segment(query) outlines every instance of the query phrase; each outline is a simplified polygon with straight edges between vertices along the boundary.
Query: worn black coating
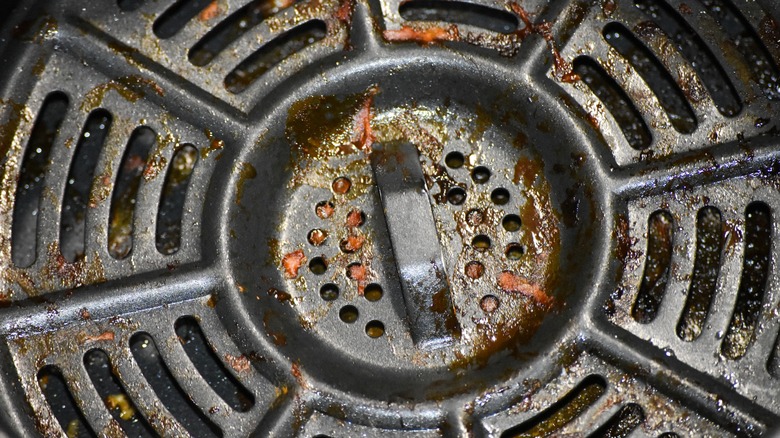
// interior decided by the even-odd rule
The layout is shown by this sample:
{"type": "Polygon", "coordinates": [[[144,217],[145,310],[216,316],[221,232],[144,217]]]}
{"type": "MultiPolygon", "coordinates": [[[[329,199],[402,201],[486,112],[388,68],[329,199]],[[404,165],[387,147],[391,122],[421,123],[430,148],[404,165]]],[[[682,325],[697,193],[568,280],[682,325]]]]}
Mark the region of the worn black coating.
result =
{"type": "MultiPolygon", "coordinates": [[[[163,40],[153,35],[154,22],[175,2],[28,2],[0,13],[0,100],[0,259],[2,270],[0,424],[10,436],[56,436],[73,421],[90,423],[74,433],[121,436],[123,431],[194,436],[499,436],[524,424],[537,425],[582,382],[600,381],[604,391],[555,432],[694,436],[763,435],[780,422],[780,357],[778,197],[777,80],[779,7],[772,1],[703,2],[668,0],[659,16],[656,1],[519,1],[516,6],[485,0],[481,5],[499,10],[502,24],[488,25],[491,13],[466,21],[461,5],[449,16],[427,1],[416,21],[434,17],[458,23],[459,42],[389,42],[382,31],[453,23],[405,22],[395,0],[356,1],[347,19],[339,2],[302,3],[251,29],[203,67],[190,64],[187,51],[224,18],[247,2],[226,0],[163,40]],[[352,96],[379,89],[370,104],[377,124],[404,111],[439,122],[433,131],[444,150],[477,157],[467,167],[447,170],[470,202],[477,197],[499,215],[495,229],[479,228],[461,241],[442,232],[425,248],[441,257],[456,315],[464,326],[499,327],[479,306],[483,297],[498,298],[500,312],[527,297],[486,279],[474,286],[458,276],[466,260],[500,260],[519,231],[499,228],[503,216],[522,215],[520,230],[531,229],[533,219],[519,210],[539,193],[530,188],[544,179],[560,233],[560,263],[551,294],[556,305],[529,339],[516,339],[487,357],[471,357],[469,340],[454,339],[440,354],[416,354],[414,319],[402,292],[404,257],[396,256],[406,233],[394,231],[392,213],[383,214],[382,177],[368,178],[363,196],[342,200],[317,181],[292,187],[298,158],[286,125],[293,105],[315,96],[352,96]],[[300,244],[308,256],[338,257],[338,244],[310,249],[304,237],[319,222],[313,206],[333,197],[341,221],[346,207],[359,205],[366,217],[360,232],[371,238],[381,298],[375,303],[358,294],[341,273],[326,273],[340,294],[326,303],[319,295],[321,276],[301,266],[304,289],[286,278],[274,251],[300,244]],[[10,241],[14,225],[13,197],[35,120],[47,95],[59,91],[68,95],[69,105],[53,143],[41,183],[31,267],[13,265],[10,241]],[[73,263],[58,257],[63,199],[76,146],[90,111],[103,107],[114,117],[99,157],[84,218],[84,257],[73,263]],[[603,39],[605,27],[616,20],[638,38],[668,72],[664,86],[678,86],[696,118],[692,132],[676,130],[651,84],[603,39]],[[326,36],[271,68],[239,94],[225,89],[224,78],[264,43],[307,20],[325,20],[326,36]],[[157,248],[157,214],[170,163],[186,143],[201,153],[182,198],[179,248],[163,253],[157,248]],[[131,217],[132,249],[124,260],[110,256],[108,234],[112,188],[123,166],[142,174],[131,217]],[[657,261],[648,253],[650,216],[668,213],[675,228],[658,252],[671,255],[652,321],[632,316],[645,274],[657,261]],[[600,66],[630,102],[600,102],[598,92],[564,73],[578,56],[600,66]],[[715,289],[694,340],[678,331],[694,277],[714,278],[715,289]],[[721,258],[697,256],[697,219],[702,208],[716,208],[724,226],[721,258]],[[634,107],[651,136],[642,148],[633,148],[608,108],[634,107]],[[121,159],[129,138],[139,125],[155,130],[157,144],[144,164],[121,159]],[[107,408],[103,393],[122,389],[138,420],[121,420],[121,410],[107,408]],[[53,396],[42,391],[38,373],[55,368],[69,389],[52,384],[53,396]],[[492,253],[468,252],[478,233],[489,234],[492,253]],[[520,158],[544,164],[525,182],[520,158]],[[747,208],[758,203],[771,211],[758,224],[747,208]],[[485,181],[469,174],[476,165],[491,169],[485,181]],[[460,346],[467,352],[465,365],[451,359],[460,346]],[[355,320],[339,319],[340,310],[353,308],[355,320]],[[513,32],[506,14],[518,17],[519,29],[513,32]],[[377,338],[366,333],[379,322],[383,331],[377,338]]],[[[458,203],[440,205],[430,184],[425,186],[437,229],[455,229],[458,203]]],[[[348,160],[338,156],[329,162],[338,168],[348,160]]]]}

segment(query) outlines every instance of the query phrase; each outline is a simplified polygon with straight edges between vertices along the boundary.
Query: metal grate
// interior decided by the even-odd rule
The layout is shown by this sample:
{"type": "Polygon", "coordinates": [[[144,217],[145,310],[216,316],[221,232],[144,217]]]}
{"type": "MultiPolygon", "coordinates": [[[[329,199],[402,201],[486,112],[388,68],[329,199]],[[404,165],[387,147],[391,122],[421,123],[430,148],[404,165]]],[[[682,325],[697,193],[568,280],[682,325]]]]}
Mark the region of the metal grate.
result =
{"type": "Polygon", "coordinates": [[[777,114],[780,9],[771,1],[725,0],[460,1],[256,0],[122,0],[92,4],[64,2],[22,2],[0,20],[0,52],[7,68],[0,72],[0,309],[0,427],[10,436],[480,436],[493,437],[574,436],[760,436],[776,427],[780,413],[780,319],[778,315],[778,181],[777,114]]]}

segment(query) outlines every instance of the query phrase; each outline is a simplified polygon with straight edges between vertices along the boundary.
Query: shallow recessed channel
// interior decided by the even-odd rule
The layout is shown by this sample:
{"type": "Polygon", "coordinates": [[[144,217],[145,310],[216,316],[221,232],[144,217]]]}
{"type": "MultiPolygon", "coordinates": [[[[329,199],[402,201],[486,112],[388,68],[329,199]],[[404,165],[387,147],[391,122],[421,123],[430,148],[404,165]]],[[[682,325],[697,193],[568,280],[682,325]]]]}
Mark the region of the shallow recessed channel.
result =
{"type": "Polygon", "coordinates": [[[236,94],[241,93],[254,83],[264,74],[287,58],[324,38],[327,33],[327,28],[324,22],[320,20],[312,20],[290,30],[278,36],[263,46],[235,68],[232,72],[228,74],[224,81],[225,88],[230,92],[236,94]]]}
{"type": "Polygon", "coordinates": [[[109,216],[108,243],[109,254],[116,259],[125,259],[130,253],[133,246],[133,235],[137,195],[142,182],[142,176],[151,150],[156,141],[156,134],[152,129],[143,126],[135,129],[131,135],[117,175],[112,196],[109,216]]]}
{"type": "Polygon", "coordinates": [[[56,366],[49,365],[42,368],[37,375],[37,380],[40,388],[52,412],[59,423],[62,429],[68,437],[97,437],[78,406],[60,370],[56,366]]]}
{"type": "Polygon", "coordinates": [[[250,410],[254,404],[254,397],[227,369],[208,342],[195,318],[188,316],[177,319],[175,326],[176,333],[188,357],[200,374],[221,398],[232,408],[240,412],[245,412],[250,410]]]}
{"type": "Polygon", "coordinates": [[[157,249],[160,253],[168,255],[173,254],[180,249],[182,234],[182,221],[189,183],[196,163],[198,159],[198,151],[191,145],[185,145],[175,153],[163,186],[157,218],[156,245],[157,249]]]}
{"type": "Polygon", "coordinates": [[[672,257],[673,231],[674,222],[670,213],[666,211],[655,211],[648,220],[647,243],[647,249],[643,274],[637,297],[632,310],[632,314],[635,320],[641,323],[650,323],[655,319],[666,291],[672,257]]]}
{"type": "Polygon", "coordinates": [[[53,92],[48,95],[42,105],[34,124],[27,143],[21,165],[14,199],[11,247],[13,264],[19,267],[28,267],[36,261],[36,255],[38,234],[39,210],[49,164],[49,156],[61,124],[65,117],[69,102],[68,98],[63,92],[53,92]]]}
{"type": "Polygon", "coordinates": [[[508,34],[517,30],[519,25],[518,19],[510,13],[478,4],[458,1],[426,0],[414,0],[400,3],[399,13],[406,21],[436,21],[463,24],[481,28],[499,33],[508,34]]]}
{"type": "Polygon", "coordinates": [[[74,157],[70,169],[64,195],[60,227],[60,249],[64,258],[70,262],[74,262],[83,256],[85,251],[86,219],[90,193],[96,167],[112,122],[112,115],[104,109],[98,109],[91,112],[85,123],[74,153],[74,157]]]}

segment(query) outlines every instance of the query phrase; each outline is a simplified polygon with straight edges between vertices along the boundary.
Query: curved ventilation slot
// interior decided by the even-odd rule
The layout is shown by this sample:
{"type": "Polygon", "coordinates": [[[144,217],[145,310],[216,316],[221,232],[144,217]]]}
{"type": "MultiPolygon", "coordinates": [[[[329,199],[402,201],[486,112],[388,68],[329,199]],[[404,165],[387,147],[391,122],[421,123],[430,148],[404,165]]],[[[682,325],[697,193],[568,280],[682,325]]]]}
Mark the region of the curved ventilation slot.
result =
{"type": "Polygon", "coordinates": [[[752,342],[759,318],[765,291],[771,255],[772,225],[770,208],[760,201],[749,204],[745,212],[744,258],[741,279],[734,311],[728,329],[721,345],[721,351],[724,356],[731,359],[737,359],[743,356],[752,342]]]}
{"type": "Polygon", "coordinates": [[[50,365],[41,369],[37,375],[38,383],[49,406],[52,412],[62,428],[68,438],[89,438],[96,437],[96,435],[87,422],[77,405],[60,371],[55,367],[50,365]]]}
{"type": "Polygon", "coordinates": [[[144,376],[162,403],[168,410],[185,429],[195,436],[201,436],[222,437],[222,431],[204,415],[182,389],[174,378],[161,356],[151,336],[145,333],[138,333],[131,338],[130,345],[132,353],[144,376]]]}
{"type": "Polygon", "coordinates": [[[156,141],[155,131],[147,127],[143,126],[135,129],[131,136],[118,173],[112,196],[109,219],[108,244],[108,250],[113,258],[122,259],[128,256],[132,250],[133,242],[132,234],[136,200],[142,177],[149,154],[156,141]]]}
{"type": "Polygon", "coordinates": [[[198,158],[198,151],[191,145],[184,145],[180,150],[176,152],[173,158],[164,183],[156,223],[156,247],[160,253],[168,255],[177,252],[180,247],[182,227],[182,220],[187,191],[192,173],[198,158]]]}
{"type": "Polygon", "coordinates": [[[312,20],[298,26],[276,37],[251,55],[234,69],[225,79],[224,84],[227,90],[235,94],[241,93],[266,72],[293,54],[300,51],[324,38],[327,32],[326,24],[321,20],[312,20]]]}
{"type": "Polygon", "coordinates": [[[636,7],[655,20],[658,25],[670,38],[676,45],[681,54],[689,61],[712,98],[719,112],[725,116],[730,117],[737,115],[742,110],[742,104],[730,80],[712,52],[702,39],[680,15],[663,0],[635,0],[636,7]]]}
{"type": "Polygon", "coordinates": [[[646,258],[643,275],[637,298],[632,309],[632,315],[637,322],[644,323],[652,322],[656,316],[665,292],[669,274],[672,256],[673,230],[673,219],[670,213],[666,211],[656,211],[650,217],[648,222],[646,258]]]}
{"type": "Polygon", "coordinates": [[[777,65],[756,32],[739,11],[730,2],[722,0],[700,0],[714,17],[722,29],[736,45],[739,53],[743,55],[752,74],[765,96],[771,100],[780,100],[780,72],[777,65]]]}
{"type": "Polygon", "coordinates": [[[75,150],[74,156],[70,169],[64,194],[60,226],[60,249],[63,256],[68,262],[73,262],[84,256],[85,246],[86,216],[89,200],[90,190],[99,156],[112,122],[112,115],[104,109],[98,109],[91,112],[87,119],[75,150]]]}
{"type": "Polygon", "coordinates": [[[255,0],[235,12],[217,25],[202,38],[189,50],[188,59],[193,65],[204,66],[209,63],[230,44],[238,39],[249,30],[263,21],[295,3],[295,0],[255,0]]]}
{"type": "Polygon", "coordinates": [[[588,436],[591,438],[600,438],[604,437],[615,438],[623,438],[627,437],[638,427],[644,422],[645,418],[643,409],[638,404],[630,403],[623,407],[616,413],[604,424],[588,436]]]}
{"type": "Polygon", "coordinates": [[[211,347],[207,343],[206,339],[196,320],[192,317],[183,317],[176,321],[175,327],[177,335],[186,353],[198,371],[219,396],[230,406],[237,411],[245,412],[251,409],[254,404],[254,398],[250,392],[230,373],[211,347]]]}
{"type": "Polygon", "coordinates": [[[157,435],[145,419],[140,413],[112,370],[112,366],[106,353],[96,349],[88,352],[84,357],[84,365],[96,390],[113,416],[128,437],[156,437],[157,435]]]}
{"type": "Polygon", "coordinates": [[[19,267],[28,267],[34,263],[36,258],[39,205],[44,186],[51,148],[64,118],[69,103],[66,95],[61,92],[53,92],[46,97],[33,126],[24,154],[21,165],[14,202],[12,230],[12,262],[19,267]]]}
{"type": "Polygon", "coordinates": [[[627,141],[632,148],[639,150],[645,149],[650,146],[652,139],[651,133],[641,115],[626,93],[606,72],[596,61],[589,57],[581,56],[574,60],[573,65],[574,71],[600,100],[611,114],[620,127],[627,141]]]}
{"type": "Polygon", "coordinates": [[[415,0],[401,3],[398,10],[401,17],[408,21],[435,21],[455,23],[473,26],[499,33],[507,34],[517,31],[519,22],[516,16],[508,12],[477,4],[457,1],[433,0],[415,0]]]}
{"type": "Polygon", "coordinates": [[[214,0],[179,0],[168,8],[167,10],[156,19],[153,25],[153,31],[157,37],[164,39],[170,38],[180,31],[188,22],[206,8],[214,0]]]}
{"type": "Polygon", "coordinates": [[[648,48],[642,43],[626,28],[621,24],[613,22],[604,27],[603,34],[605,39],[621,56],[627,60],[648,85],[657,98],[661,106],[667,114],[670,122],[676,131],[683,133],[691,133],[696,129],[697,123],[696,117],[682,91],[670,74],[648,48]]]}
{"type": "Polygon", "coordinates": [[[502,433],[500,438],[527,438],[543,436],[547,436],[558,431],[564,426],[578,417],[597,401],[606,391],[607,383],[602,376],[590,375],[583,380],[580,384],[556,402],[536,416],[502,433]]]}
{"type": "Polygon", "coordinates": [[[696,230],[697,235],[696,248],[692,278],[684,309],[677,327],[677,334],[681,340],[692,341],[701,334],[716,290],[721,261],[721,255],[724,243],[723,226],[722,216],[719,210],[713,207],[704,207],[698,212],[696,230]]]}
{"type": "Polygon", "coordinates": [[[145,0],[117,0],[117,4],[122,11],[129,12],[136,10],[142,6],[145,0]]]}

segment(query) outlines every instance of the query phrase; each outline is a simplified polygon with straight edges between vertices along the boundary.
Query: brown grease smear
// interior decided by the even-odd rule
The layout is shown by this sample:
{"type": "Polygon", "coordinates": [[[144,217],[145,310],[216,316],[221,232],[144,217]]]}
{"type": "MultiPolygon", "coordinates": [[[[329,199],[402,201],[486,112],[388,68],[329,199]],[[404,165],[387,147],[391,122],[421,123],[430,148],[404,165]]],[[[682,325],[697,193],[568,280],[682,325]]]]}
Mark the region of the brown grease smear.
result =
{"type": "Polygon", "coordinates": [[[257,177],[257,172],[253,165],[243,161],[240,165],[239,173],[239,177],[236,184],[236,197],[235,202],[237,205],[241,205],[241,203],[244,191],[244,186],[247,180],[253,179],[257,177]]]}
{"type": "MultiPolygon", "coordinates": [[[[216,151],[221,151],[224,147],[224,141],[221,139],[215,137],[213,133],[209,129],[205,129],[204,132],[209,141],[209,147],[201,149],[201,158],[206,159],[212,153],[216,151]]],[[[220,155],[216,157],[219,159],[220,155]]]]}
{"type": "Polygon", "coordinates": [[[548,44],[554,59],[554,67],[553,69],[555,77],[562,82],[571,83],[581,79],[573,70],[571,63],[565,61],[560,54],[554,39],[552,32],[552,23],[548,22],[542,22],[538,24],[533,23],[527,11],[517,3],[511,2],[510,7],[524,23],[525,27],[518,32],[522,39],[533,33],[537,34],[543,37],[548,44]]]}
{"type": "Polygon", "coordinates": [[[159,96],[164,96],[164,90],[152,80],[133,75],[125,76],[119,78],[97,86],[93,88],[84,95],[80,109],[84,111],[89,111],[102,105],[105,94],[112,90],[128,101],[133,103],[145,96],[144,88],[150,89],[159,96]]]}

